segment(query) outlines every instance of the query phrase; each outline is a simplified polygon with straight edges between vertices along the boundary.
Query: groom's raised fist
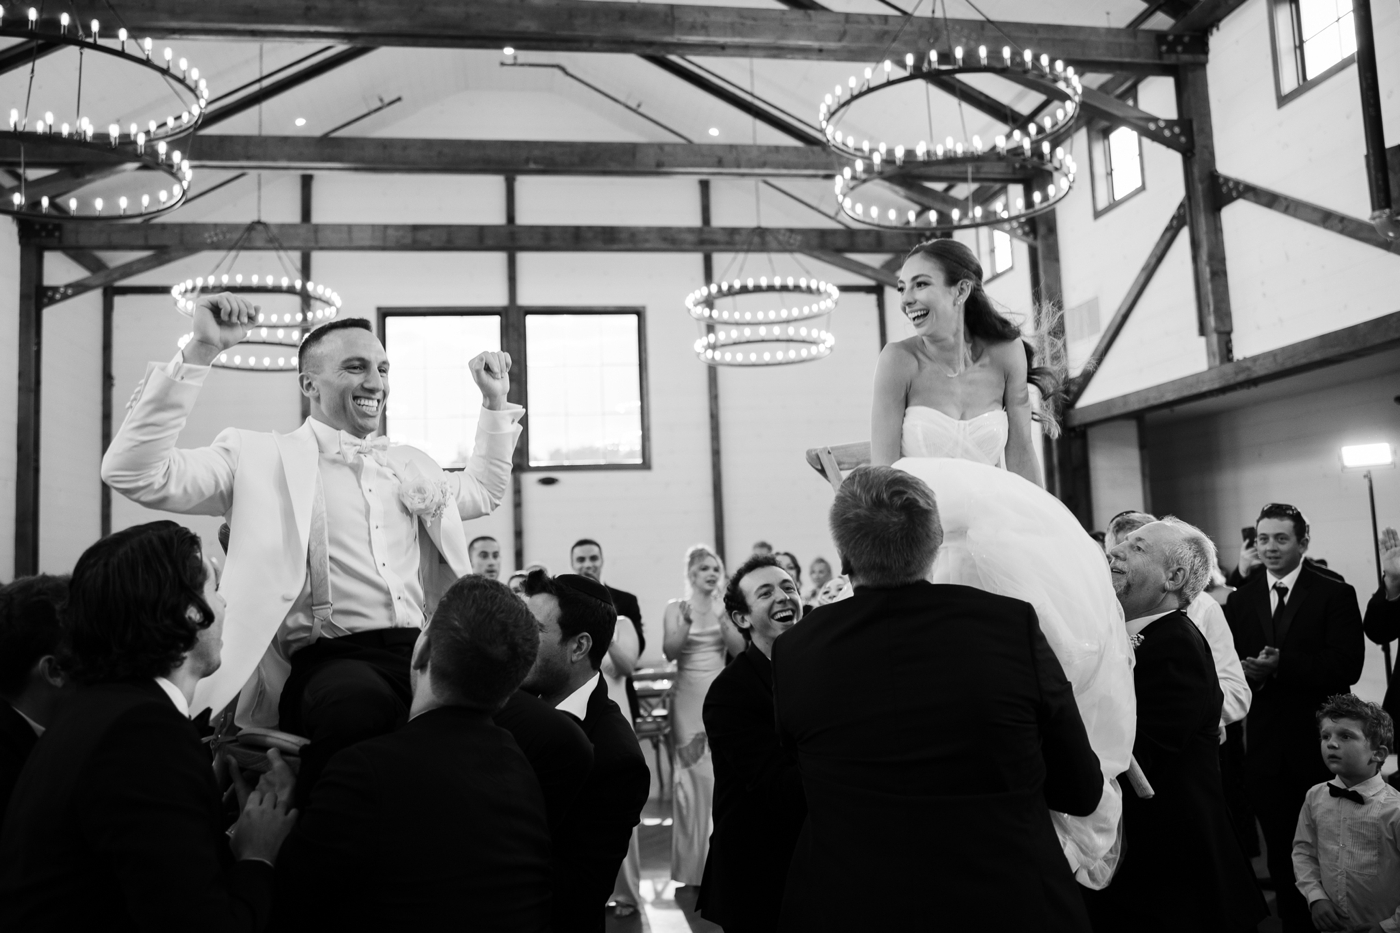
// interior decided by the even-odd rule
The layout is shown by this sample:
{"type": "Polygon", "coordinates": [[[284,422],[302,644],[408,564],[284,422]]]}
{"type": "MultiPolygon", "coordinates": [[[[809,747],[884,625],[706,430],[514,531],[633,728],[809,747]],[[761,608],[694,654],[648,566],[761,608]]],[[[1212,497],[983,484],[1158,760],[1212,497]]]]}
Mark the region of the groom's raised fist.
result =
{"type": "Polygon", "coordinates": [[[256,323],[259,307],[245,299],[230,293],[225,292],[201,297],[197,302],[193,317],[194,327],[191,339],[184,349],[184,362],[199,365],[209,365],[218,354],[242,341],[251,327],[256,323]]]}
{"type": "Polygon", "coordinates": [[[469,360],[469,369],[476,384],[482,392],[484,408],[495,410],[501,409],[506,402],[510,384],[509,373],[511,366],[511,358],[508,353],[501,351],[486,351],[469,360]]]}

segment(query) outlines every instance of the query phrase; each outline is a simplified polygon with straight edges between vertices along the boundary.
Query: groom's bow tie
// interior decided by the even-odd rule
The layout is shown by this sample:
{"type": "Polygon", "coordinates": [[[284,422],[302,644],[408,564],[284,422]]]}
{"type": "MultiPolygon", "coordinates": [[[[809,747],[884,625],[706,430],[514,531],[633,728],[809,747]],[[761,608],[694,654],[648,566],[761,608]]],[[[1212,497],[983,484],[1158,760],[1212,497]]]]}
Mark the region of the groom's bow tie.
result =
{"type": "Polygon", "coordinates": [[[386,453],[390,443],[388,438],[383,436],[362,439],[357,438],[345,431],[340,431],[341,445],[341,455],[345,462],[353,465],[358,457],[370,457],[381,465],[387,465],[387,457],[386,453]]]}
{"type": "Polygon", "coordinates": [[[1334,798],[1342,798],[1353,802],[1359,805],[1364,805],[1366,802],[1366,798],[1358,792],[1354,790],[1342,788],[1332,784],[1328,785],[1329,794],[1334,798]]]}

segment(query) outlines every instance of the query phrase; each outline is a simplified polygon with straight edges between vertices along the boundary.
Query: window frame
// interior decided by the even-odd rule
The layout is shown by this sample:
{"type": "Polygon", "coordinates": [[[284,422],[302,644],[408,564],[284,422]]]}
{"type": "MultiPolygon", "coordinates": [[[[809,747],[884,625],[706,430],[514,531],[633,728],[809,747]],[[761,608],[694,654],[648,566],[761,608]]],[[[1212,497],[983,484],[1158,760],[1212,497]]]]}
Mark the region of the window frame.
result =
{"type": "MultiPolygon", "coordinates": [[[[1141,184],[1135,189],[1121,198],[1114,199],[1112,195],[1111,162],[1108,146],[1108,136],[1119,127],[1104,121],[1096,121],[1087,126],[1087,137],[1090,168],[1090,187],[1093,204],[1093,216],[1096,220],[1113,209],[1139,195],[1147,190],[1143,138],[1141,134],[1134,132],[1138,139],[1138,159],[1141,184]],[[1100,204],[1099,178],[1103,179],[1103,195],[1107,203],[1100,204]]],[[[1136,91],[1122,98],[1126,102],[1136,106],[1136,91]]]]}
{"type": "Polygon", "coordinates": [[[1355,52],[1343,58],[1317,75],[1303,80],[1306,70],[1301,38],[1301,17],[1299,0],[1267,0],[1265,5],[1269,31],[1276,97],[1276,108],[1280,108],[1355,63],[1356,57],[1355,52]],[[1291,35],[1285,37],[1279,34],[1278,23],[1281,9],[1286,9],[1291,35]],[[1288,91],[1283,90],[1284,68],[1291,69],[1296,75],[1298,83],[1288,91]]]}
{"type": "MultiPolygon", "coordinates": [[[[521,421],[522,433],[518,442],[514,468],[522,472],[550,473],[559,472],[631,470],[650,470],[652,466],[646,320],[646,308],[637,306],[437,306],[433,307],[381,307],[377,309],[377,334],[386,347],[387,319],[391,317],[432,317],[499,316],[502,348],[506,350],[513,325],[519,336],[521,351],[508,350],[512,355],[512,377],[518,377],[520,402],[528,413],[521,421]],[[640,414],[642,438],[640,463],[551,465],[534,466],[529,461],[529,373],[525,321],[528,315],[577,315],[581,314],[635,315],[637,320],[640,414]]],[[[464,467],[443,467],[459,472],[464,467]]]]}

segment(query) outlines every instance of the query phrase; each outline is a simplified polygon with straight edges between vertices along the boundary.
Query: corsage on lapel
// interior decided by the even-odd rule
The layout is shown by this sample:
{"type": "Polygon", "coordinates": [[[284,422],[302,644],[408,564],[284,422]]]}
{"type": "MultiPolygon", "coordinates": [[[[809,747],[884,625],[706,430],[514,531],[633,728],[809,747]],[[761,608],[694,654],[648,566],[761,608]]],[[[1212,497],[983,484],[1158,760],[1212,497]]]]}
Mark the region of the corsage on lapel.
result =
{"type": "Polygon", "coordinates": [[[398,494],[400,501],[409,512],[424,522],[430,522],[438,518],[444,511],[450,499],[449,485],[446,480],[433,478],[424,473],[418,465],[410,461],[400,472],[400,478],[398,494]]]}
{"type": "Polygon", "coordinates": [[[1136,649],[1141,646],[1144,640],[1144,636],[1140,633],[1129,635],[1129,642],[1133,649],[1136,649]]]}

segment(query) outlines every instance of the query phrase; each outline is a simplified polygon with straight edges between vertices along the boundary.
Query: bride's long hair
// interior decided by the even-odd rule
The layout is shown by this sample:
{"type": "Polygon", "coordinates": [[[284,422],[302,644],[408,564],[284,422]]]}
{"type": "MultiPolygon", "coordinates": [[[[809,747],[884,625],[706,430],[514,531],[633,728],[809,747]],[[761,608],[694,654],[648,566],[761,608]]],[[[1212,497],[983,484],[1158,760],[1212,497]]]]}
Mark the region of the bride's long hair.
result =
{"type": "Polygon", "coordinates": [[[1061,328],[1057,327],[1064,311],[1050,302],[1037,306],[1037,330],[1027,337],[1015,322],[996,308],[983,286],[983,269],[975,254],[966,244],[950,238],[928,240],[915,246],[906,257],[906,261],[916,255],[925,255],[939,263],[945,274],[945,285],[951,286],[965,280],[973,284],[964,306],[964,339],[967,343],[974,337],[987,344],[1018,340],[1022,342],[1027,358],[1027,381],[1040,392],[1040,405],[1031,414],[1049,437],[1057,437],[1060,432],[1058,412],[1065,397],[1065,384],[1067,380],[1067,357],[1061,328]]]}

